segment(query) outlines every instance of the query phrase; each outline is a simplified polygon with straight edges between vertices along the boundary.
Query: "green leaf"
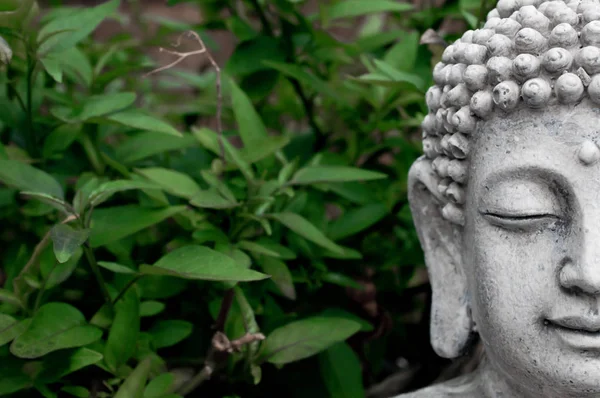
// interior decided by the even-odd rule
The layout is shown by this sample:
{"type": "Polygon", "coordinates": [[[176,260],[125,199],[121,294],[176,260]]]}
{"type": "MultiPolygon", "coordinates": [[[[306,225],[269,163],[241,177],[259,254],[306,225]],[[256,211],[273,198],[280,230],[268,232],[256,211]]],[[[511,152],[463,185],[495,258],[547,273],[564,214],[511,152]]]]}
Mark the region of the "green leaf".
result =
{"type": "Polygon", "coordinates": [[[77,138],[81,132],[81,124],[62,124],[53,130],[45,139],[42,152],[44,157],[47,158],[56,153],[62,152],[68,148],[77,138]]]}
{"type": "Polygon", "coordinates": [[[0,362],[0,396],[9,396],[14,393],[32,386],[32,381],[30,375],[25,372],[26,368],[26,364],[24,361],[8,356],[10,357],[3,358],[0,362]]]}
{"type": "Polygon", "coordinates": [[[162,133],[152,132],[142,132],[125,141],[115,148],[116,153],[116,157],[124,163],[129,164],[161,153],[183,149],[198,145],[197,140],[189,134],[181,136],[166,135],[162,133]]]}
{"type": "Polygon", "coordinates": [[[269,69],[261,62],[265,60],[284,62],[286,57],[285,52],[282,47],[279,40],[265,35],[240,42],[231,56],[228,61],[225,70],[230,75],[241,76],[247,76],[263,70],[269,69]]]}
{"type": "Polygon", "coordinates": [[[22,162],[14,160],[4,160],[0,159],[0,181],[8,185],[16,188],[22,191],[34,192],[39,193],[44,193],[59,199],[63,200],[64,196],[62,188],[58,182],[50,175],[40,170],[22,162]]]}
{"type": "Polygon", "coordinates": [[[171,373],[164,373],[154,378],[154,379],[149,382],[145,389],[143,394],[144,398],[162,398],[171,391],[175,381],[175,375],[171,373]]]}
{"type": "Polygon", "coordinates": [[[89,119],[106,115],[122,110],[132,105],[136,99],[136,94],[129,92],[119,92],[86,97],[78,112],[75,112],[73,116],[74,120],[80,121],[84,121],[89,119]]]}
{"type": "MultiPolygon", "coordinates": [[[[254,174],[251,167],[243,158],[238,150],[225,138],[223,138],[222,142],[224,150],[224,155],[227,163],[231,163],[234,165],[243,173],[247,180],[254,180],[254,174]]],[[[219,138],[216,132],[206,128],[202,128],[198,129],[192,128],[192,133],[201,144],[204,147],[218,156],[221,156],[221,151],[219,143],[219,138]]]]}
{"type": "Polygon", "coordinates": [[[69,259],[69,260],[61,264],[53,261],[50,268],[46,265],[40,265],[41,276],[46,280],[45,283],[46,290],[51,289],[67,280],[71,276],[78,264],[84,251],[80,248],[78,248],[69,259]]]}
{"type": "Polygon", "coordinates": [[[89,230],[77,230],[65,224],[57,224],[51,229],[50,234],[53,244],[54,253],[59,263],[65,263],[75,252],[89,237],[89,230]]]}
{"type": "Polygon", "coordinates": [[[62,200],[47,194],[41,193],[22,191],[21,195],[29,199],[29,198],[37,200],[54,208],[68,215],[74,214],[74,210],[69,204],[62,200]]]}
{"type": "Polygon", "coordinates": [[[138,364],[138,365],[127,378],[114,396],[114,398],[143,398],[144,391],[152,365],[151,358],[146,358],[138,364]]]}
{"type": "Polygon", "coordinates": [[[425,82],[420,76],[395,69],[394,67],[380,60],[374,60],[377,67],[377,72],[369,73],[359,77],[357,80],[369,83],[376,83],[388,87],[396,87],[403,84],[409,84],[413,86],[418,90],[422,92],[425,90],[425,82]]]}
{"type": "Polygon", "coordinates": [[[273,218],[294,232],[306,239],[318,245],[335,253],[344,254],[344,249],[327,238],[323,232],[318,229],[306,219],[297,214],[288,212],[276,213],[268,215],[273,218]]]}
{"type": "Polygon", "coordinates": [[[164,311],[166,306],[164,303],[157,301],[145,301],[140,304],[140,317],[151,317],[159,314],[164,311]]]}
{"type": "Polygon", "coordinates": [[[251,150],[244,148],[240,151],[240,155],[243,160],[249,164],[253,164],[266,158],[274,154],[285,147],[291,141],[291,137],[287,136],[270,136],[260,141],[257,142],[257,147],[251,150]]]}
{"type": "Polygon", "coordinates": [[[58,83],[62,83],[63,79],[63,72],[62,63],[59,57],[55,55],[49,54],[39,59],[39,60],[42,65],[48,74],[58,83]]]}
{"type": "Polygon", "coordinates": [[[186,206],[177,206],[155,209],[142,207],[135,205],[125,205],[127,206],[114,207],[95,210],[93,214],[90,241],[91,247],[99,247],[118,240],[156,224],[185,210],[186,206]]]}
{"type": "Polygon", "coordinates": [[[66,15],[56,17],[40,29],[39,34],[39,44],[38,53],[43,54],[50,52],[60,52],[70,48],[85,38],[96,29],[97,26],[107,17],[116,11],[120,2],[119,0],[112,0],[95,7],[84,7],[66,15]]]}
{"type": "Polygon", "coordinates": [[[137,169],[136,172],[148,179],[169,193],[176,196],[190,199],[199,193],[201,189],[197,183],[190,177],[186,174],[172,170],[161,168],[148,168],[144,169],[137,169]]]}
{"type": "Polygon", "coordinates": [[[328,235],[331,239],[335,240],[342,239],[362,231],[370,227],[378,222],[388,214],[387,206],[377,203],[375,204],[371,204],[358,208],[349,210],[341,216],[329,224],[328,235]]]}
{"type": "Polygon", "coordinates": [[[414,70],[420,46],[420,33],[416,31],[412,32],[405,32],[400,39],[385,55],[383,61],[393,67],[401,71],[410,72],[414,70]]]}
{"type": "Polygon", "coordinates": [[[260,146],[268,136],[266,128],[248,96],[239,88],[233,80],[230,80],[232,101],[232,107],[238,127],[241,138],[244,144],[244,148],[248,151],[258,150],[260,146]]]}
{"type": "Polygon", "coordinates": [[[254,253],[274,257],[279,258],[280,256],[278,252],[270,249],[261,244],[262,243],[247,241],[238,241],[238,246],[243,249],[254,253]]]}
{"type": "Polygon", "coordinates": [[[259,244],[263,247],[269,250],[269,251],[277,253],[277,257],[281,258],[283,260],[291,260],[296,259],[297,255],[293,251],[286,247],[278,243],[272,241],[266,238],[262,238],[255,242],[259,244]]]}
{"type": "Polygon", "coordinates": [[[56,381],[67,375],[68,375],[88,366],[95,364],[101,361],[103,357],[102,354],[90,349],[82,347],[74,350],[57,352],[44,357],[42,365],[42,369],[35,381],[46,383],[51,383],[56,381]]]}
{"type": "Polygon", "coordinates": [[[60,391],[64,392],[78,398],[89,398],[91,395],[88,389],[85,388],[80,386],[63,386],[60,391]]]}
{"type": "MultiPolygon", "coordinates": [[[[259,333],[260,329],[255,317],[254,311],[248,301],[241,287],[239,285],[234,287],[235,298],[242,316],[244,329],[246,333],[255,334],[259,333]]],[[[260,341],[256,341],[249,344],[249,353],[248,358],[254,358],[259,349],[260,341]]]]}
{"type": "Polygon", "coordinates": [[[22,306],[21,302],[17,296],[12,292],[5,289],[0,288],[0,303],[8,303],[18,307],[22,306]]]}
{"type": "Polygon", "coordinates": [[[122,274],[133,274],[137,273],[137,271],[127,266],[112,262],[108,262],[100,261],[98,263],[99,266],[115,273],[122,274]]]}
{"type": "Polygon", "coordinates": [[[307,87],[334,100],[342,105],[349,106],[348,101],[340,90],[335,88],[328,82],[321,79],[313,74],[308,72],[302,67],[295,64],[289,64],[277,62],[264,61],[264,64],[280,72],[286,76],[293,78],[303,83],[307,87]]]}
{"type": "Polygon", "coordinates": [[[339,308],[334,307],[330,307],[319,314],[327,317],[340,317],[352,320],[361,324],[361,331],[367,332],[371,332],[374,330],[374,326],[366,320],[361,318],[353,313],[344,310],[339,308]]]}
{"type": "Polygon", "coordinates": [[[135,289],[129,289],[119,301],[115,305],[115,316],[109,332],[104,352],[105,362],[111,370],[116,371],[120,366],[124,364],[133,356],[140,329],[140,307],[139,298],[135,289]]]}
{"type": "Polygon", "coordinates": [[[357,322],[345,318],[325,317],[314,317],[290,323],[273,331],[267,338],[263,344],[261,352],[261,357],[269,362],[280,365],[303,359],[309,357],[325,350],[334,344],[345,340],[360,330],[361,325],[357,322]]]}
{"type": "Polygon", "coordinates": [[[32,319],[27,319],[19,321],[9,315],[0,313],[0,347],[12,341],[17,337],[23,333],[28,327],[32,319]]]}
{"type": "Polygon", "coordinates": [[[413,5],[409,3],[405,3],[391,0],[371,0],[367,1],[359,0],[345,0],[336,3],[329,7],[327,14],[329,20],[332,20],[344,18],[351,18],[373,13],[394,12],[404,12],[414,9],[413,5]]]}
{"type": "Polygon", "coordinates": [[[328,272],[320,278],[325,282],[331,283],[339,286],[346,287],[363,290],[364,286],[359,283],[355,280],[350,277],[343,274],[332,272],[328,272]]]}
{"type": "Polygon", "coordinates": [[[88,201],[91,206],[95,207],[109,199],[113,195],[116,193],[132,190],[157,189],[157,185],[143,181],[129,180],[114,180],[102,184],[90,193],[88,201]]]}
{"type": "Polygon", "coordinates": [[[78,77],[85,87],[90,87],[93,81],[94,75],[93,68],[85,52],[74,46],[60,53],[60,57],[62,61],[62,66],[65,74],[75,81],[74,77],[78,77]]]}
{"type": "Polygon", "coordinates": [[[172,346],[184,340],[191,335],[194,326],[189,322],[178,320],[168,320],[166,321],[159,321],[147,332],[152,336],[153,342],[153,346],[158,349],[172,346]]]}
{"type": "Polygon", "coordinates": [[[241,267],[238,263],[228,256],[206,247],[200,246],[185,246],[169,253],[157,261],[154,266],[142,265],[139,270],[143,273],[153,275],[167,275],[176,276],[184,279],[199,280],[228,281],[253,281],[268,278],[268,276],[252,270],[241,267]]]}
{"type": "Polygon", "coordinates": [[[298,170],[294,175],[291,181],[292,184],[302,185],[320,183],[335,182],[364,181],[388,178],[386,174],[361,169],[352,167],[338,166],[310,166],[298,170]]]}
{"type": "Polygon", "coordinates": [[[220,194],[216,188],[209,188],[211,189],[198,191],[195,196],[191,199],[190,204],[194,206],[202,208],[221,209],[228,209],[233,208],[239,206],[239,203],[230,200],[224,197],[220,194]]]}
{"type": "Polygon", "coordinates": [[[296,300],[296,293],[292,276],[287,265],[283,262],[274,258],[268,257],[262,257],[259,262],[264,272],[272,277],[271,279],[283,296],[292,300],[296,300]]]}
{"type": "Polygon", "coordinates": [[[169,124],[153,116],[147,114],[139,110],[127,110],[121,112],[109,115],[105,117],[107,120],[135,129],[159,133],[181,137],[183,136],[181,133],[169,124]]]}
{"type": "Polygon", "coordinates": [[[357,356],[349,345],[345,343],[337,343],[319,355],[319,362],[322,378],[331,397],[348,398],[365,398],[365,393],[362,381],[362,373],[360,361],[357,356]]]}
{"type": "Polygon", "coordinates": [[[24,333],[17,337],[10,346],[11,353],[20,358],[37,358],[57,350],[84,346],[92,343],[101,338],[102,333],[100,329],[86,324],[85,318],[76,308],[64,303],[48,303],[41,307],[35,314],[29,326],[24,333]]]}

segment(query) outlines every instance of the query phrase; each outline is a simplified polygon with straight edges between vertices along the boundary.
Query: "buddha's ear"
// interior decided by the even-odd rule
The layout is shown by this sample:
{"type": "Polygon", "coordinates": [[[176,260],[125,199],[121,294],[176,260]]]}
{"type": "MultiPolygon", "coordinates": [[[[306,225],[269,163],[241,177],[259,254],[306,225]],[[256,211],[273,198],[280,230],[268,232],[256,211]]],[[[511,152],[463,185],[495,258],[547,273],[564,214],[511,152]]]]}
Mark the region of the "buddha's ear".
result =
{"type": "Polygon", "coordinates": [[[431,317],[431,343],[437,354],[446,358],[454,358],[460,356],[467,349],[473,327],[468,297],[467,282],[461,254],[461,243],[462,227],[447,220],[442,216],[441,204],[445,202],[437,189],[439,178],[431,167],[431,162],[422,156],[412,166],[409,173],[409,200],[413,218],[425,258],[433,293],[431,317]]]}

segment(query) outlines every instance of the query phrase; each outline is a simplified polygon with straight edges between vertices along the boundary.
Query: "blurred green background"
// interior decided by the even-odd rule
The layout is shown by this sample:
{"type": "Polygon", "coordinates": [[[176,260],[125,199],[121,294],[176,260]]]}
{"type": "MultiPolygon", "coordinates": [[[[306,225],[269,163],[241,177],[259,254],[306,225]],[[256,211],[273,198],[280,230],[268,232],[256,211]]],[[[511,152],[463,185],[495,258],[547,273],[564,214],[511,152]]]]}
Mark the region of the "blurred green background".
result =
{"type": "Polygon", "coordinates": [[[465,30],[478,28],[492,4],[469,0],[399,2],[395,0],[278,0],[58,1],[0,0],[0,59],[4,60],[0,81],[0,396],[156,398],[196,397],[390,397],[468,372],[478,364],[475,353],[452,363],[437,357],[429,345],[430,287],[406,198],[408,168],[421,153],[420,123],[427,112],[424,97],[442,50],[465,30]]]}

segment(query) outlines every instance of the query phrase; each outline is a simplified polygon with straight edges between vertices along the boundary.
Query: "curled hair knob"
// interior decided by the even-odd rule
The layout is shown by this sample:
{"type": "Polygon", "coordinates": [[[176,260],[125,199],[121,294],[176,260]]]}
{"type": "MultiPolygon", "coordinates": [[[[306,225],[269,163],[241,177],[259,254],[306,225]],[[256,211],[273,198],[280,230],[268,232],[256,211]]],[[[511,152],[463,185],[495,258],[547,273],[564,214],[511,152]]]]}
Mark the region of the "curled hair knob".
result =
{"type": "Polygon", "coordinates": [[[545,37],[539,32],[531,28],[523,28],[516,34],[515,39],[515,46],[516,50],[522,53],[527,53],[536,55],[540,54],[544,52],[547,46],[547,41],[545,37]]]}
{"type": "Polygon", "coordinates": [[[512,110],[518,105],[520,92],[519,86],[516,82],[512,81],[504,81],[495,86],[493,90],[493,99],[495,104],[501,109],[505,111],[512,110]]]}
{"type": "Polygon", "coordinates": [[[519,54],[513,61],[513,73],[520,81],[524,81],[538,76],[540,69],[540,63],[539,58],[530,54],[519,54]]]}
{"type": "Polygon", "coordinates": [[[469,106],[464,106],[455,113],[452,117],[452,123],[460,133],[469,134],[475,130],[476,124],[476,119],[471,115],[471,111],[469,106]]]}
{"type": "Polygon", "coordinates": [[[537,109],[542,108],[547,104],[550,99],[552,93],[552,89],[547,81],[541,78],[534,78],[524,83],[522,89],[522,97],[525,104],[531,108],[537,109]]]}
{"type": "Polygon", "coordinates": [[[572,73],[565,73],[558,78],[555,84],[554,90],[557,97],[560,102],[564,104],[572,104],[580,100],[584,92],[584,86],[580,78],[576,75],[572,73]]]}
{"type": "Polygon", "coordinates": [[[482,90],[475,93],[472,97],[470,103],[470,108],[473,113],[479,117],[483,119],[487,119],[491,115],[493,111],[494,105],[493,97],[491,92],[486,90],[482,90]]]}
{"type": "Polygon", "coordinates": [[[477,91],[483,89],[487,85],[488,73],[487,68],[483,65],[469,65],[465,70],[463,74],[463,80],[468,89],[472,91],[477,91]]]}
{"type": "Polygon", "coordinates": [[[549,41],[550,46],[557,47],[569,48],[577,46],[579,44],[579,40],[578,35],[574,28],[570,24],[566,23],[562,23],[555,26],[552,30],[550,34],[549,41]]]}
{"type": "Polygon", "coordinates": [[[577,63],[589,74],[594,74],[600,72],[600,49],[595,46],[586,46],[579,50],[577,54],[577,63]]]}
{"type": "Polygon", "coordinates": [[[485,44],[488,49],[489,53],[493,56],[510,56],[514,51],[514,44],[511,39],[504,35],[498,34],[494,34],[485,44]]]}
{"type": "Polygon", "coordinates": [[[573,57],[569,51],[563,48],[553,48],[544,53],[542,60],[542,64],[545,70],[552,74],[557,74],[569,70],[571,66],[573,61],[573,57]]]}
{"type": "Polygon", "coordinates": [[[600,21],[591,21],[582,28],[581,35],[581,40],[584,45],[599,46],[600,44],[600,21]]]}
{"type": "Polygon", "coordinates": [[[509,58],[505,57],[493,57],[488,60],[486,65],[488,72],[488,80],[490,84],[495,85],[510,78],[512,71],[512,62],[509,58]]]}

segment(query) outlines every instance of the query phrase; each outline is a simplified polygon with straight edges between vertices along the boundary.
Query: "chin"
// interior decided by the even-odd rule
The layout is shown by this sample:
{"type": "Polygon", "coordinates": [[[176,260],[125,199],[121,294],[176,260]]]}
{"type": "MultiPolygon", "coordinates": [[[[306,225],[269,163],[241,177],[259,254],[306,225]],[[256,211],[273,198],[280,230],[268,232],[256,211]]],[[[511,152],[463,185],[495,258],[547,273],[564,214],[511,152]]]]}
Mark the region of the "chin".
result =
{"type": "Polygon", "coordinates": [[[600,396],[600,351],[585,351],[577,350],[567,347],[554,339],[545,339],[541,337],[536,340],[539,351],[530,345],[528,350],[524,349],[524,342],[515,341],[514,346],[523,347],[524,351],[499,353],[502,359],[497,359],[496,363],[509,382],[531,392],[535,396],[542,396],[550,398],[571,398],[596,397],[600,396]]]}

